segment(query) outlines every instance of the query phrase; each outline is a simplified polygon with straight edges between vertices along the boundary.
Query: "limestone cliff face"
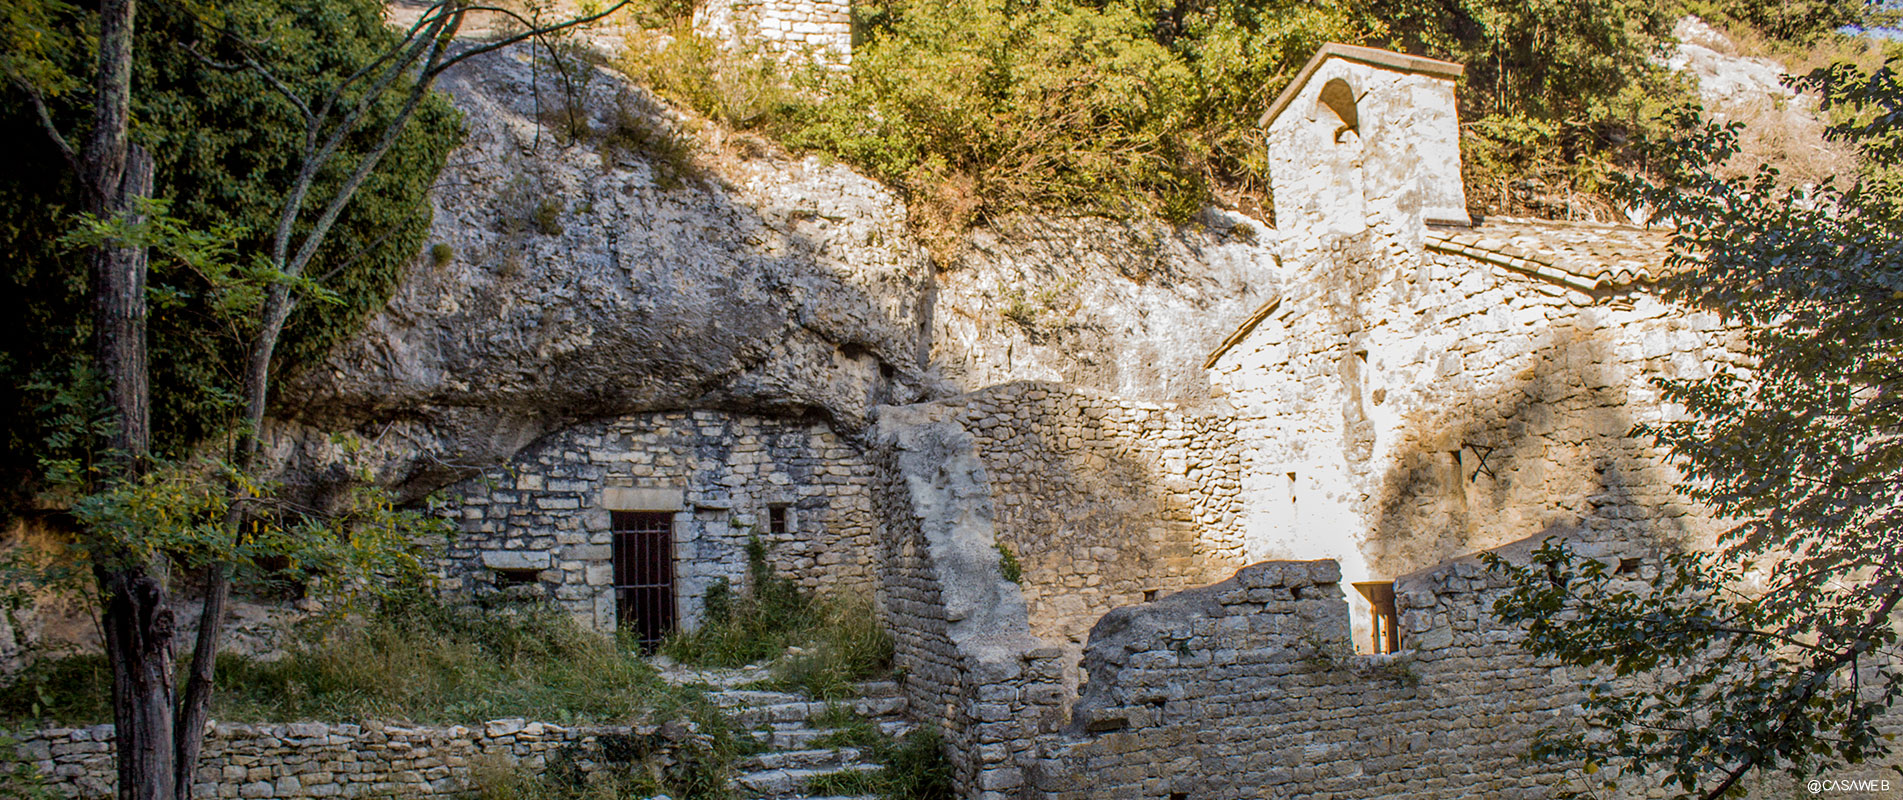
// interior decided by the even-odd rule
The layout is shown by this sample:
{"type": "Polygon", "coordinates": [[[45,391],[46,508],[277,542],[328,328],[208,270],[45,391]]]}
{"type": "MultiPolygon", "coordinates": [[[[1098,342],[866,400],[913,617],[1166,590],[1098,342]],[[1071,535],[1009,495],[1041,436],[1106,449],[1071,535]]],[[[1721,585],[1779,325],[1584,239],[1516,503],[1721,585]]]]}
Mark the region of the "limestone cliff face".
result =
{"type": "Polygon", "coordinates": [[[369,440],[383,479],[417,494],[577,422],[663,409],[714,408],[824,417],[849,434],[862,429],[876,405],[908,403],[1017,378],[1061,379],[1149,399],[1186,400],[1206,395],[1199,361],[1272,287],[1274,261],[1257,227],[1220,215],[1189,229],[1083,220],[1037,220],[975,235],[970,255],[941,275],[905,228],[905,207],[893,192],[837,163],[786,154],[756,142],[740,147],[605,69],[577,74],[573,123],[556,74],[532,67],[521,50],[472,59],[440,84],[464,113],[468,134],[434,189],[433,246],[416,257],[391,303],[320,367],[300,376],[278,396],[274,440],[278,455],[306,478],[338,455],[323,433],[350,430],[369,440]],[[673,135],[695,144],[689,158],[655,157],[652,142],[673,135]]]}

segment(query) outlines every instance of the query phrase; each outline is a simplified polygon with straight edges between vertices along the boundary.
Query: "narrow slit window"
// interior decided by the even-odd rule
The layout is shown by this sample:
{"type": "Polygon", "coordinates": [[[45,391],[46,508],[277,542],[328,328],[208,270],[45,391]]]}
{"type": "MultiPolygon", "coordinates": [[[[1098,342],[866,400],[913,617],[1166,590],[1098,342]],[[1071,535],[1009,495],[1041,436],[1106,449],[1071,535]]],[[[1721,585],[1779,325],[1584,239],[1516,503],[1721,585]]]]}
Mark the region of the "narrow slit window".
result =
{"type": "Polygon", "coordinates": [[[1396,653],[1399,649],[1399,632],[1393,582],[1359,582],[1352,584],[1369,602],[1371,613],[1371,652],[1377,654],[1396,653]]]}

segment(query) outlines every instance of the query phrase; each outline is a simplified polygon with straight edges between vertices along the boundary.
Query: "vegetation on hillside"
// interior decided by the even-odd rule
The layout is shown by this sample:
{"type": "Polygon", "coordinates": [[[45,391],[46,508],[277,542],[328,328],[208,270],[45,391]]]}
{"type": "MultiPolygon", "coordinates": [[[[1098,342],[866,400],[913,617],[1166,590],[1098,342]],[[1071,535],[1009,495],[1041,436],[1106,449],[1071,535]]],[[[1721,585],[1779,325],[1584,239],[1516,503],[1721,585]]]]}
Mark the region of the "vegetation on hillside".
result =
{"type": "MultiPolygon", "coordinates": [[[[497,718],[521,717],[560,723],[644,721],[679,709],[693,698],[665,685],[634,645],[581,628],[569,614],[546,604],[513,604],[487,608],[450,604],[419,591],[393,596],[363,618],[315,623],[290,641],[282,657],[264,661],[231,654],[222,655],[213,707],[216,719],[251,722],[398,720],[426,724],[469,724],[497,718]]],[[[11,725],[36,719],[67,724],[109,723],[109,670],[97,654],[36,661],[0,691],[0,724],[11,725]]]]}
{"type": "Polygon", "coordinates": [[[1469,67],[1460,85],[1471,201],[1479,210],[1552,216],[1608,216],[1610,175],[1660,113],[1692,98],[1686,84],[1655,63],[1678,15],[1694,10],[1794,47],[1829,39],[1837,26],[1873,13],[1861,0],[1816,0],[1795,4],[1745,0],[1703,0],[1694,6],[1645,0],[1476,0],[1438,4],[1391,0],[875,0],[855,4],[857,34],[850,79],[815,69],[781,88],[785,75],[757,54],[727,53],[694,38],[682,21],[662,39],[636,37],[622,66],[630,73],[726,125],[763,132],[791,146],[831,153],[904,190],[922,231],[941,239],[977,221],[1031,209],[1186,219],[1214,197],[1248,208],[1266,192],[1267,167],[1255,121],[1305,60],[1328,40],[1379,46],[1456,61],[1469,67]]]}

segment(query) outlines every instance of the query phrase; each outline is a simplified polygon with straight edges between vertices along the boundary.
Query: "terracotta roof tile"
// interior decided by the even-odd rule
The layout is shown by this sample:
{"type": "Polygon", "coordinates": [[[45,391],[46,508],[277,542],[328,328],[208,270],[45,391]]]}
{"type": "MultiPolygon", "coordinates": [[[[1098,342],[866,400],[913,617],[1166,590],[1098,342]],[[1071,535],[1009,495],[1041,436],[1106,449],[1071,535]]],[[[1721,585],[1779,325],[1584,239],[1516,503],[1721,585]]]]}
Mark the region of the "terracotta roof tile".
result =
{"type": "Polygon", "coordinates": [[[1424,241],[1430,249],[1472,257],[1588,291],[1651,283],[1664,275],[1672,232],[1668,229],[1609,224],[1493,217],[1472,228],[1429,228],[1424,241]]]}

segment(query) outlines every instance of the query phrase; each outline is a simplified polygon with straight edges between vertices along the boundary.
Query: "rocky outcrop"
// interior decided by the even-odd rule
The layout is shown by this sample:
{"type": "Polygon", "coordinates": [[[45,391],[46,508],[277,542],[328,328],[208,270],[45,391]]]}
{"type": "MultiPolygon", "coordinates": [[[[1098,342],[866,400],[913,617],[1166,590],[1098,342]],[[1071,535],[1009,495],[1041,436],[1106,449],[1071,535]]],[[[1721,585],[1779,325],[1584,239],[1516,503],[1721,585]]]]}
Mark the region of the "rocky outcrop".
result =
{"type": "Polygon", "coordinates": [[[969,257],[941,275],[905,227],[905,206],[891,190],[838,164],[734,138],[670,109],[608,69],[583,69],[569,81],[511,50],[479,57],[447,74],[441,84],[463,113],[468,135],[436,184],[431,246],[415,258],[393,299],[361,332],[279,394],[272,439],[292,478],[323,483],[341,454],[327,434],[354,430],[385,481],[415,496],[509,456],[541,437],[583,421],[658,410],[719,409],[771,415],[820,415],[850,434],[861,429],[875,405],[907,403],[1016,378],[1059,379],[1147,398],[1181,400],[1207,394],[1197,362],[1269,289],[1274,262],[1255,225],[1220,214],[1189,228],[1083,220],[1028,221],[974,235],[969,257]]]}
{"type": "Polygon", "coordinates": [[[1790,181],[1810,185],[1856,169],[1855,154],[1824,137],[1825,122],[1819,117],[1816,96],[1800,93],[1787,84],[1786,66],[1770,59],[1745,56],[1731,38],[1697,17],[1685,16],[1678,21],[1672,34],[1680,40],[1664,63],[1668,68],[1685,74],[1695,82],[1698,98],[1709,116],[1719,122],[1740,122],[1744,126],[1738,137],[1742,155],[1733,161],[1737,171],[1755,171],[1759,163],[1777,167],[1790,181]]]}

